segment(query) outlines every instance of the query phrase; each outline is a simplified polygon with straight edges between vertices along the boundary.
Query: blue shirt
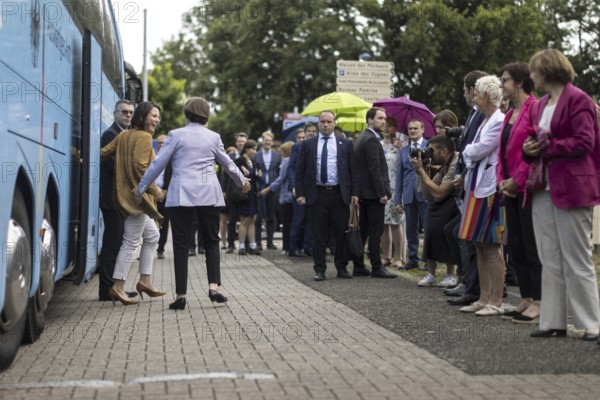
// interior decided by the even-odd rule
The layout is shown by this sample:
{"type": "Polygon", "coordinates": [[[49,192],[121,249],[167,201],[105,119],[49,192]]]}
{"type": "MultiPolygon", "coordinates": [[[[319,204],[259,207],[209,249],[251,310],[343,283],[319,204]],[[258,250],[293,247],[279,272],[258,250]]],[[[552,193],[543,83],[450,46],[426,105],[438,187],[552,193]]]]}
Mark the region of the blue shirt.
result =
{"type": "Polygon", "coordinates": [[[331,138],[327,140],[327,181],[324,185],[320,180],[321,166],[321,160],[323,145],[325,141],[323,134],[319,132],[317,148],[317,160],[316,181],[318,185],[334,186],[338,184],[337,161],[337,147],[336,143],[337,137],[332,133],[328,136],[331,138]]]}

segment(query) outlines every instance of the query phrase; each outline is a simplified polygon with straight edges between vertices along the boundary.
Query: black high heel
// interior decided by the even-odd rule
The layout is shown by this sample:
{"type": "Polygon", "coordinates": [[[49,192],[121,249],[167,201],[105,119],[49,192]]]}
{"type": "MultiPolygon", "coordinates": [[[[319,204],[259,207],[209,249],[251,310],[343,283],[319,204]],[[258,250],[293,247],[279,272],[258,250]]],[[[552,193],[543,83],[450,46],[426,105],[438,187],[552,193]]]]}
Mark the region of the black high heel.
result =
{"type": "Polygon", "coordinates": [[[556,337],[566,337],[567,335],[567,330],[565,329],[550,329],[548,330],[539,330],[533,331],[530,335],[530,337],[535,338],[546,338],[555,336],[556,337]]]}
{"type": "Polygon", "coordinates": [[[214,290],[210,289],[208,293],[211,302],[221,303],[225,303],[228,301],[227,297],[226,297],[220,293],[214,290]]]}
{"type": "Polygon", "coordinates": [[[173,302],[174,303],[169,304],[169,309],[176,310],[184,310],[186,306],[186,299],[185,297],[181,297],[173,302]]]}

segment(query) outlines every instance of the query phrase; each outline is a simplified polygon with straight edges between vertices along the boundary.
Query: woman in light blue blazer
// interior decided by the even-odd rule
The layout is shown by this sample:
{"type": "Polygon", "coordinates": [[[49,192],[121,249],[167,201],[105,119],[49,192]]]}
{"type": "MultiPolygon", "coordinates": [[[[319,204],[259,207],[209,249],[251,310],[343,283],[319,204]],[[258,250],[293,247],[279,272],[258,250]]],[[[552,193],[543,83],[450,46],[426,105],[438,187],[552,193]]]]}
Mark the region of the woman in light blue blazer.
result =
{"type": "Polygon", "coordinates": [[[243,187],[246,192],[249,188],[249,182],[226,153],[219,134],[206,128],[209,116],[209,104],[201,97],[192,97],[184,104],[184,111],[189,123],[184,127],[169,132],[168,137],[157,157],[152,163],[140,182],[137,192],[141,195],[165,168],[170,160],[173,170],[166,201],[172,227],[177,300],[169,305],[169,309],[184,309],[187,304],[186,300],[188,273],[188,254],[192,225],[192,216],[195,210],[198,216],[206,253],[207,272],[209,285],[209,297],[212,302],[226,303],[228,299],[219,292],[220,285],[219,212],[225,203],[216,168],[217,162],[238,187],[243,187]]]}

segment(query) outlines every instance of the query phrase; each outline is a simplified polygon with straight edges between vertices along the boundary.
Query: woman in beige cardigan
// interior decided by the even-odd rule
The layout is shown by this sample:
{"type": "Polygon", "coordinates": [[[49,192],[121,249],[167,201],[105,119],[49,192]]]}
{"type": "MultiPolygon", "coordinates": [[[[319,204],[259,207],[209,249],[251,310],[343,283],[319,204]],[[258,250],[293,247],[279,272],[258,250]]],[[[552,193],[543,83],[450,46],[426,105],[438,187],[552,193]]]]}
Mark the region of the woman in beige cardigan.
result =
{"type": "Polygon", "coordinates": [[[117,300],[126,305],[139,303],[139,300],[129,299],[124,290],[124,284],[129,272],[134,253],[140,240],[143,239],[140,253],[139,264],[140,279],[135,288],[140,294],[145,293],[151,297],[164,296],[166,293],[157,289],[153,286],[151,278],[154,255],[156,251],[160,234],[157,226],[162,220],[162,216],[158,213],[156,202],[164,199],[164,192],[154,183],[149,187],[140,204],[135,201],[132,191],[136,188],[155,155],[152,145],[152,139],[154,132],[160,121],[160,106],[150,102],[142,102],[137,107],[132,118],[131,129],[121,133],[110,143],[101,150],[101,160],[114,154],[116,158],[114,181],[115,192],[113,193],[119,214],[124,218],[124,226],[123,241],[117,259],[113,276],[115,281],[113,287],[108,292],[113,301],[117,300]]]}

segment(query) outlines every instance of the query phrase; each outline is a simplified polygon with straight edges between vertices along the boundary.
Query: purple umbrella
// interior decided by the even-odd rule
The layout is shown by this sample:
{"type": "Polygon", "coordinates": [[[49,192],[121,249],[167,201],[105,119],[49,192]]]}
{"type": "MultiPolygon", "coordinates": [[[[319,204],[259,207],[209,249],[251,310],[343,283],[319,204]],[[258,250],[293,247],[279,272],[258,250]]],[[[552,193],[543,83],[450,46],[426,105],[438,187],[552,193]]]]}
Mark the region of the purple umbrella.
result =
{"type": "Polygon", "coordinates": [[[424,137],[428,138],[436,135],[435,127],[433,122],[434,114],[424,104],[412,101],[405,97],[398,97],[400,98],[384,99],[373,103],[374,107],[382,107],[386,112],[387,117],[394,117],[397,123],[397,128],[399,132],[406,133],[408,132],[407,127],[408,122],[414,119],[421,120],[425,125],[424,137]]]}

